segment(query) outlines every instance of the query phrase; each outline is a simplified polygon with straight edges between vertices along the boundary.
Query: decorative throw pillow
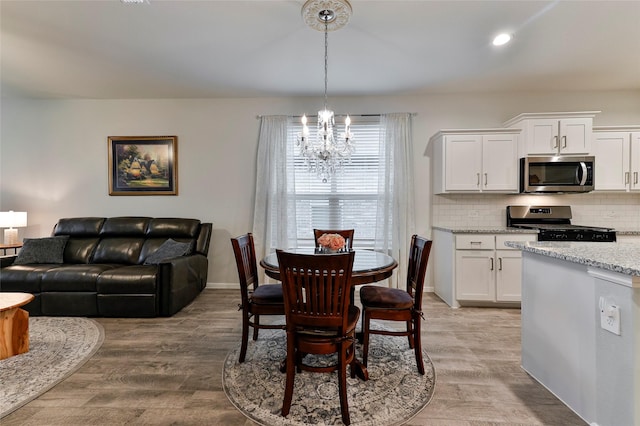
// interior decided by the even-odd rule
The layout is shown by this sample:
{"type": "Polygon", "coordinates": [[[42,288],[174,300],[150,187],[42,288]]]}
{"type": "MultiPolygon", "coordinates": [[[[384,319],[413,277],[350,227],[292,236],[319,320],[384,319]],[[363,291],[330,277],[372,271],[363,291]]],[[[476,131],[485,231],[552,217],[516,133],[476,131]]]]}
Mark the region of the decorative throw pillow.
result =
{"type": "Polygon", "coordinates": [[[189,254],[192,245],[189,243],[178,242],[172,239],[168,239],[155,251],[146,258],[144,262],[145,265],[156,265],[163,262],[164,260],[189,254]]]}
{"type": "Polygon", "coordinates": [[[23,246],[13,264],[15,265],[26,264],[59,264],[63,263],[64,251],[66,245],[69,238],[68,236],[56,236],[54,237],[39,238],[35,239],[25,238],[23,242],[23,246]]]}

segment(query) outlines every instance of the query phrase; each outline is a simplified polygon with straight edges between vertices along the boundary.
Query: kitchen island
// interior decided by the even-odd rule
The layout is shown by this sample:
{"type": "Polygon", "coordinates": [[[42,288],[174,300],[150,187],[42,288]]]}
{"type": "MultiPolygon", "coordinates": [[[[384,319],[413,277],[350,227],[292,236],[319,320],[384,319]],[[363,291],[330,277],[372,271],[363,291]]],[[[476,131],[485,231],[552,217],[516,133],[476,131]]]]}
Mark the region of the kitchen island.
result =
{"type": "Polygon", "coordinates": [[[640,243],[531,242],[525,243],[513,241],[506,243],[509,247],[521,249],[523,253],[522,288],[522,367],[587,422],[594,425],[606,426],[623,425],[640,426],[640,243]],[[616,308],[620,318],[615,318],[616,308]]]}

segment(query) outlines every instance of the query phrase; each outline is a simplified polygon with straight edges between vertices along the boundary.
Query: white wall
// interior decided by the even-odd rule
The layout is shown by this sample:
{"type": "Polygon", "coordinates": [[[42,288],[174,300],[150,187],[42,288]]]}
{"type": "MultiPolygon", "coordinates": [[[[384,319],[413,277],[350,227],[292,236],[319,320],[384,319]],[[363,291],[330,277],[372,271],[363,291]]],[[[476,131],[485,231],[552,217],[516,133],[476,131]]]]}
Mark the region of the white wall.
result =
{"type": "MultiPolygon", "coordinates": [[[[21,100],[4,98],[2,102],[0,153],[0,210],[28,211],[29,227],[20,230],[20,238],[48,235],[59,217],[137,215],[193,217],[214,223],[210,260],[209,283],[235,283],[237,279],[229,238],[251,230],[255,182],[255,168],[259,122],[256,115],[315,113],[323,100],[318,98],[203,99],[169,100],[21,100]],[[178,135],[178,196],[108,196],[107,136],[178,135]]],[[[432,212],[428,139],[442,128],[497,127],[510,118],[523,112],[602,110],[595,120],[595,126],[640,124],[640,91],[628,92],[546,93],[442,94],[328,99],[335,112],[357,114],[395,112],[412,112],[417,114],[414,119],[414,140],[416,208],[416,233],[430,236],[432,212]]],[[[457,196],[454,202],[466,209],[470,197],[473,205],[487,206],[488,211],[507,204],[515,204],[494,196],[457,196]]],[[[637,203],[638,195],[629,195],[630,199],[637,203]]]]}

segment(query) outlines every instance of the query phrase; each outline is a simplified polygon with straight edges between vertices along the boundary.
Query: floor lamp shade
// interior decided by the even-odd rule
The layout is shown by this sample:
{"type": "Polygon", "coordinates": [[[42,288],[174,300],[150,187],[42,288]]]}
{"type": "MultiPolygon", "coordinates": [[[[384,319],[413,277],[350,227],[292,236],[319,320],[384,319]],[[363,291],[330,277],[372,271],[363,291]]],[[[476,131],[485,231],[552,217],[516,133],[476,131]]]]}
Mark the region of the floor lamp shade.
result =
{"type": "Polygon", "coordinates": [[[27,227],[27,212],[19,212],[9,211],[7,212],[0,212],[0,228],[9,228],[4,230],[4,238],[3,243],[7,245],[13,245],[18,244],[18,238],[17,229],[13,228],[23,227],[27,227]]]}

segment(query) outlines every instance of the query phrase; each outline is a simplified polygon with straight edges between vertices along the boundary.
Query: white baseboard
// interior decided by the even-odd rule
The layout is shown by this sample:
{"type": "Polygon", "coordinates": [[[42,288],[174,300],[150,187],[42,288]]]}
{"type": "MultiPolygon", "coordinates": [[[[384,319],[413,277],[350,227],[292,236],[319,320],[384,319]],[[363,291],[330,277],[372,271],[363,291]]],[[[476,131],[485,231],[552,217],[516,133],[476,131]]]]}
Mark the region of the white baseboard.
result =
{"type": "Polygon", "coordinates": [[[205,289],[238,289],[239,291],[239,283],[212,283],[208,282],[206,285],[205,289]]]}
{"type": "MultiPolygon", "coordinates": [[[[205,288],[210,289],[239,289],[239,284],[237,283],[207,283],[205,288]]],[[[435,287],[425,287],[423,291],[431,293],[435,291],[435,287]]]]}

